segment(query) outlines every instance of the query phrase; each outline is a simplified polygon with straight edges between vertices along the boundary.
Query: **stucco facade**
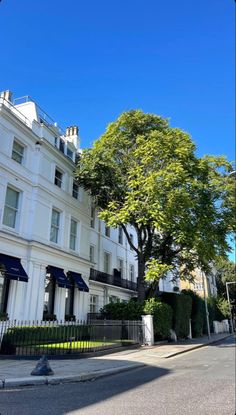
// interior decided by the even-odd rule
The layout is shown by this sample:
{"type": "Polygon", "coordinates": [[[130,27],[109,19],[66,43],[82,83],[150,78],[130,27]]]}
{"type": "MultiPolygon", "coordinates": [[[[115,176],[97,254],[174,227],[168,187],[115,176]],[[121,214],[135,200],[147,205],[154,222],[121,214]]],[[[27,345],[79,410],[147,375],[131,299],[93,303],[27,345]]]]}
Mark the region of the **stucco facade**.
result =
{"type": "MultiPolygon", "coordinates": [[[[29,98],[13,103],[7,91],[6,92],[1,95],[0,103],[0,253],[9,262],[9,257],[18,258],[28,278],[28,282],[17,280],[7,273],[6,266],[1,263],[1,312],[7,312],[10,319],[27,320],[41,320],[46,306],[45,284],[48,267],[56,267],[64,273],[65,278],[70,278],[68,272],[73,272],[78,274],[88,289],[81,289],[74,283],[72,307],[69,314],[75,315],[76,319],[85,320],[88,312],[98,312],[101,307],[112,299],[126,300],[136,295],[135,286],[137,275],[137,266],[134,253],[130,248],[124,235],[119,244],[119,229],[106,230],[104,223],[97,218],[96,211],[94,216],[89,195],[81,188],[77,188],[73,181],[76,154],[80,151],[80,143],[77,126],[69,127],[65,133],[29,98]],[[114,278],[114,269],[122,271],[114,278]],[[91,269],[95,270],[91,276],[91,269]],[[104,282],[107,274],[108,280],[104,282]]],[[[53,304],[51,311],[60,321],[65,318],[67,300],[71,290],[60,285],[54,275],[50,274],[50,278],[54,281],[53,304]]],[[[131,231],[135,240],[135,232],[131,231]]]]}

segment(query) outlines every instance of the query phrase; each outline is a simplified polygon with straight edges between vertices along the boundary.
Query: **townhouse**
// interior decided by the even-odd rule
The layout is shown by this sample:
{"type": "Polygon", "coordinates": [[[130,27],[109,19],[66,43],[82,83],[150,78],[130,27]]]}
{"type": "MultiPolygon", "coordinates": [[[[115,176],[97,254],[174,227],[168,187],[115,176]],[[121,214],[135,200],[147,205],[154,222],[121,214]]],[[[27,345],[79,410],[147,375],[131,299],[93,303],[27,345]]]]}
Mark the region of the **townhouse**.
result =
{"type": "MultiPolygon", "coordinates": [[[[80,151],[80,140],[77,126],[68,127],[65,132],[29,97],[13,100],[10,91],[4,91],[0,97],[0,315],[6,313],[10,319],[25,320],[38,320],[54,318],[61,320],[72,318],[83,320],[87,318],[88,313],[97,313],[102,306],[110,301],[125,301],[136,295],[137,264],[134,253],[130,248],[121,228],[113,229],[106,226],[98,217],[88,193],[78,186],[73,178],[76,158],[80,151]]],[[[130,233],[135,240],[135,233],[130,227],[130,233]]]]}

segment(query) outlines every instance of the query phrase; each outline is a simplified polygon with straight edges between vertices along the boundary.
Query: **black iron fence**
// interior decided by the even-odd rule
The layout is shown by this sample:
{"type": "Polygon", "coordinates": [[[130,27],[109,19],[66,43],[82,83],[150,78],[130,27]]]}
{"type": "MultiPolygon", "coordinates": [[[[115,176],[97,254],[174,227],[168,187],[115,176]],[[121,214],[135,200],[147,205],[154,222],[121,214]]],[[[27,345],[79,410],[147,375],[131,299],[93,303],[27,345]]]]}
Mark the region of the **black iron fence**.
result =
{"type": "Polygon", "coordinates": [[[143,329],[141,321],[124,321],[98,320],[87,323],[82,322],[34,321],[27,322],[5,321],[0,321],[0,355],[31,356],[36,356],[44,354],[49,355],[80,355],[80,354],[116,348],[122,346],[129,346],[143,343],[143,329]]]}

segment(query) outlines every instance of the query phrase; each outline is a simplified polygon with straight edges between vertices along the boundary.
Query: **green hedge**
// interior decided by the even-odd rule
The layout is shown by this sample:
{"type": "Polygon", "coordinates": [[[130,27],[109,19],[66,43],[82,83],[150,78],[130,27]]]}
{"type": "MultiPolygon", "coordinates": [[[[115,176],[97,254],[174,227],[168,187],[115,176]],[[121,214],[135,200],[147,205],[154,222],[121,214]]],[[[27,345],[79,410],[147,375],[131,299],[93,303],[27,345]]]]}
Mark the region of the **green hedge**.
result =
{"type": "Polygon", "coordinates": [[[182,292],[185,294],[189,295],[192,299],[192,309],[191,316],[192,332],[192,336],[195,337],[199,337],[203,335],[205,324],[205,307],[204,300],[197,294],[194,291],[190,290],[183,290],[182,292]]]}
{"type": "Polygon", "coordinates": [[[3,337],[1,347],[1,354],[11,354],[16,347],[29,346],[36,345],[42,343],[47,343],[62,342],[69,341],[70,338],[73,337],[77,340],[90,340],[90,326],[84,325],[63,325],[61,326],[47,326],[15,327],[8,328],[6,332],[3,337]]]}
{"type": "MultiPolygon", "coordinates": [[[[207,300],[208,310],[209,314],[209,318],[210,330],[213,331],[213,320],[220,321],[226,318],[223,315],[218,306],[217,302],[217,298],[213,297],[209,297],[207,300]]],[[[204,321],[204,333],[208,333],[207,332],[206,318],[204,321]]]]}
{"type": "Polygon", "coordinates": [[[127,302],[112,302],[104,306],[100,311],[103,318],[110,320],[137,320],[141,319],[141,316],[143,312],[143,305],[142,303],[135,300],[136,299],[132,299],[127,302]]]}
{"type": "Polygon", "coordinates": [[[154,326],[154,335],[156,340],[166,338],[168,338],[172,324],[172,311],[171,307],[163,303],[159,300],[153,298],[142,302],[136,301],[133,299],[126,303],[117,302],[113,302],[106,305],[100,310],[103,317],[107,319],[116,320],[140,320],[143,314],[151,314],[155,317],[153,318],[154,326]]]}
{"type": "Polygon", "coordinates": [[[155,340],[163,339],[168,338],[170,334],[170,330],[172,327],[172,322],[173,314],[172,309],[169,305],[164,303],[159,300],[152,298],[148,300],[146,300],[144,305],[143,310],[145,314],[152,314],[153,316],[154,336],[155,340]]]}
{"type": "Polygon", "coordinates": [[[167,304],[172,307],[173,313],[173,318],[172,327],[175,331],[178,338],[187,338],[189,331],[189,321],[191,317],[192,304],[192,300],[190,296],[181,293],[179,294],[163,292],[160,296],[161,301],[167,304]]]}

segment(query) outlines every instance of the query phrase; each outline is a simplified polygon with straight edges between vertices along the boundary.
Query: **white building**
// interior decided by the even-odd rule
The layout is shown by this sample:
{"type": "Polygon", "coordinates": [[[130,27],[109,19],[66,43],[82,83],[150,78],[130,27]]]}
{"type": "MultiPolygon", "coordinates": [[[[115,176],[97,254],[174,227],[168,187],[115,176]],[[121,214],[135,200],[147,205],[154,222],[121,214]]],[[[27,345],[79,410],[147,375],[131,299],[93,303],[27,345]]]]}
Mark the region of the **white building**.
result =
{"type": "Polygon", "coordinates": [[[10,91],[5,91],[0,98],[0,274],[0,313],[7,313],[10,319],[25,320],[39,320],[54,315],[60,320],[64,320],[66,315],[74,315],[76,319],[86,319],[88,312],[97,313],[101,307],[112,299],[127,300],[136,294],[137,265],[134,254],[121,230],[108,228],[96,216],[88,194],[76,185],[73,180],[76,155],[79,151],[80,143],[77,126],[67,128],[65,134],[49,116],[29,97],[12,102],[10,91]]]}

